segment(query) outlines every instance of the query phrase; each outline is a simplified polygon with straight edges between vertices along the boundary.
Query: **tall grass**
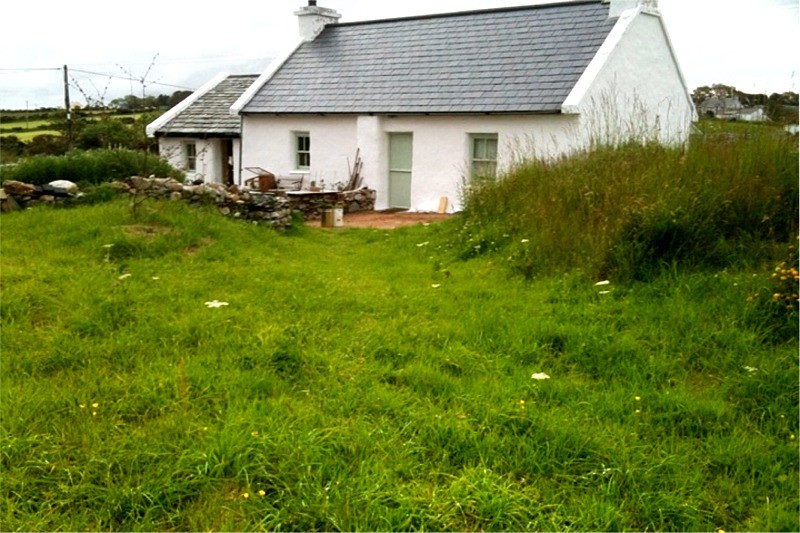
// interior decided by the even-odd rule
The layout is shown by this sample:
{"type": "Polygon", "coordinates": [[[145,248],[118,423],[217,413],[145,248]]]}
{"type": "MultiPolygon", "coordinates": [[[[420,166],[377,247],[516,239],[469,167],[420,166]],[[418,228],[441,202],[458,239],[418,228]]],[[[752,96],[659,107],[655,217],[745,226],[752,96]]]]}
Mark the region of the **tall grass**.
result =
{"type": "Polygon", "coordinates": [[[120,149],[103,149],[88,151],[75,151],[63,156],[39,155],[24,159],[14,166],[5,168],[1,177],[2,181],[15,180],[38,185],[45,184],[55,180],[66,180],[78,183],[95,185],[139,175],[165,177],[171,177],[182,180],[185,174],[169,166],[168,162],[158,156],[139,151],[120,149]]]}
{"type": "Polygon", "coordinates": [[[347,229],[335,232],[301,227],[285,235],[218,216],[212,209],[148,202],[135,221],[124,200],[69,210],[37,209],[3,215],[0,396],[0,524],[3,530],[249,531],[262,530],[524,530],[797,531],[798,427],[797,341],[772,342],[746,302],[772,274],[758,269],[668,274],[650,282],[599,288],[575,273],[533,280],[509,279],[493,257],[453,262],[446,247],[457,224],[420,226],[392,231],[347,229]],[[215,299],[230,305],[208,307],[215,299]]]}
{"type": "Polygon", "coordinates": [[[752,128],[743,133],[696,136],[686,150],[655,145],[626,145],[616,148],[602,148],[558,162],[526,161],[495,183],[476,187],[467,198],[460,252],[466,258],[490,251],[502,252],[513,269],[527,277],[577,268],[598,278],[613,277],[618,280],[649,279],[669,268],[704,266],[716,267],[762,261],[775,253],[774,242],[788,243],[797,233],[798,195],[798,152],[796,140],[772,129],[752,128]]]}

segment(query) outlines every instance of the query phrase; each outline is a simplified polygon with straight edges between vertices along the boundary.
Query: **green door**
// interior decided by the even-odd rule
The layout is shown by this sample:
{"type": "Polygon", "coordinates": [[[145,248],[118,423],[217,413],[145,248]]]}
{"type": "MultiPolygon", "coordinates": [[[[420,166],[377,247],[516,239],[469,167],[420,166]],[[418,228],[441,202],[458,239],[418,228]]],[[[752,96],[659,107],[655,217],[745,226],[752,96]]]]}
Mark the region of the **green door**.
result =
{"type": "Polygon", "coordinates": [[[411,192],[413,149],[413,133],[389,133],[389,201],[390,207],[407,209],[411,207],[411,192]]]}

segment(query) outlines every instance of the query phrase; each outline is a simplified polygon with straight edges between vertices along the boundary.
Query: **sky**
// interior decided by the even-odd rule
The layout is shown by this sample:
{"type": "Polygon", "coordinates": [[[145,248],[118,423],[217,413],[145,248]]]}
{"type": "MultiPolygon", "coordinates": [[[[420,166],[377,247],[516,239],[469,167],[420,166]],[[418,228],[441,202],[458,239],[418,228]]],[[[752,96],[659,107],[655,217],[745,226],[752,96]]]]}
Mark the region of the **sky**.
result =
{"type": "MultiPolygon", "coordinates": [[[[295,11],[308,3],[304,0],[229,0],[224,3],[204,3],[181,0],[138,0],[128,3],[110,3],[105,0],[30,0],[4,3],[0,45],[0,109],[32,109],[64,106],[63,65],[68,65],[70,102],[85,105],[87,99],[106,103],[125,94],[145,95],[170,94],[177,90],[196,89],[221,72],[258,74],[298,37],[295,11]]],[[[659,7],[690,92],[699,86],[723,83],[749,93],[798,92],[800,38],[798,7],[800,0],[659,0],[659,7]]],[[[344,22],[546,3],[551,0],[319,0],[318,5],[338,10],[344,22]]]]}

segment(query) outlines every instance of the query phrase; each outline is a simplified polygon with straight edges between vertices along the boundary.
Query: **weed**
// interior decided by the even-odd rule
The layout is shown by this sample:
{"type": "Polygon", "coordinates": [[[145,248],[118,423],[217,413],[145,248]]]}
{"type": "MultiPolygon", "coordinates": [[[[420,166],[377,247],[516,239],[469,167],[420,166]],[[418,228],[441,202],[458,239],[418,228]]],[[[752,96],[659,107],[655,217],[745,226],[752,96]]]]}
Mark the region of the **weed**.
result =
{"type": "MultiPolygon", "coordinates": [[[[456,239],[459,221],[386,232],[356,228],[333,233],[303,226],[287,235],[229,220],[202,208],[154,201],[134,222],[124,200],[66,210],[34,210],[3,214],[0,397],[0,521],[7,530],[634,530],[797,530],[798,455],[797,339],[765,342],[764,324],[745,299],[782,281],[756,264],[723,270],[667,271],[646,282],[588,279],[584,264],[565,264],[558,274],[537,273],[531,282],[508,276],[493,253],[458,262],[446,244],[456,239]]],[[[507,242],[540,246],[530,228],[507,242]]]]}

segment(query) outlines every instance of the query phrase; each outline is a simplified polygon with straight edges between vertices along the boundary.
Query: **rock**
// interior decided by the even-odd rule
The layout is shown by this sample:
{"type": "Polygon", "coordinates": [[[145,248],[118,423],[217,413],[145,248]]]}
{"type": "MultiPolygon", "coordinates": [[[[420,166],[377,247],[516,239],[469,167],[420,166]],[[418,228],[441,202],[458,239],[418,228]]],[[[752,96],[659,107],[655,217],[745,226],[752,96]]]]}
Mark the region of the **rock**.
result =
{"type": "Polygon", "coordinates": [[[222,215],[226,216],[230,215],[231,211],[230,208],[226,207],[221,207],[219,210],[222,215]]]}
{"type": "Polygon", "coordinates": [[[42,195],[38,198],[40,202],[49,203],[54,203],[56,199],[56,197],[52,195],[42,195]]]}
{"type": "Polygon", "coordinates": [[[31,196],[35,192],[36,188],[34,185],[29,184],[13,180],[4,182],[3,187],[7,194],[14,196],[31,196]]]}
{"type": "Polygon", "coordinates": [[[144,191],[149,189],[152,185],[152,181],[148,180],[148,179],[137,176],[131,176],[128,181],[131,185],[131,188],[144,191]]]}
{"type": "Polygon", "coordinates": [[[171,201],[178,201],[182,200],[182,196],[181,192],[175,191],[171,192],[169,197],[171,201]]]}
{"type": "Polygon", "coordinates": [[[168,180],[166,183],[166,187],[169,191],[174,192],[181,192],[183,189],[183,184],[175,180],[168,180]]]}
{"type": "Polygon", "coordinates": [[[78,188],[77,184],[67,180],[56,180],[49,183],[50,186],[53,187],[65,190],[70,194],[75,194],[78,192],[78,188]]]}
{"type": "Polygon", "coordinates": [[[0,189],[0,211],[5,212],[17,211],[21,209],[21,208],[15,199],[11,196],[6,193],[4,189],[0,189]]]}
{"type": "Polygon", "coordinates": [[[42,185],[34,187],[38,196],[49,196],[58,197],[62,198],[70,196],[69,192],[65,189],[53,186],[48,184],[49,185],[42,185]]]}

